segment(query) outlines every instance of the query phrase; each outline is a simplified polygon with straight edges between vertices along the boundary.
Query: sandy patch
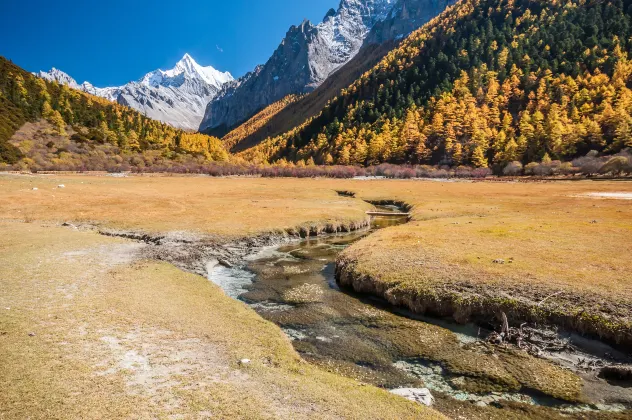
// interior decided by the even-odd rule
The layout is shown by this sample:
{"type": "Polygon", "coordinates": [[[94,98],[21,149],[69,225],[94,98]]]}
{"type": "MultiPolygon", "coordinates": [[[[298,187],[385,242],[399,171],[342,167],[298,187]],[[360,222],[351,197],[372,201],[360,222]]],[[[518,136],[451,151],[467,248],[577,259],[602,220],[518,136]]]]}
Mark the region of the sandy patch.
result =
{"type": "Polygon", "coordinates": [[[230,368],[229,364],[214,345],[198,338],[186,338],[169,331],[136,328],[127,332],[101,331],[100,343],[90,343],[87,349],[89,354],[99,354],[101,359],[95,366],[97,376],[123,375],[129,391],[132,395],[137,394],[148,396],[155,404],[163,405],[167,410],[182,406],[183,402],[174,391],[178,389],[186,389],[192,386],[197,389],[207,388],[214,383],[226,383],[234,381],[248,381],[248,375],[230,368]]]}
{"type": "Polygon", "coordinates": [[[632,200],[632,193],[626,192],[619,192],[615,193],[591,193],[584,195],[584,197],[597,198],[611,199],[626,200],[632,200]]]}

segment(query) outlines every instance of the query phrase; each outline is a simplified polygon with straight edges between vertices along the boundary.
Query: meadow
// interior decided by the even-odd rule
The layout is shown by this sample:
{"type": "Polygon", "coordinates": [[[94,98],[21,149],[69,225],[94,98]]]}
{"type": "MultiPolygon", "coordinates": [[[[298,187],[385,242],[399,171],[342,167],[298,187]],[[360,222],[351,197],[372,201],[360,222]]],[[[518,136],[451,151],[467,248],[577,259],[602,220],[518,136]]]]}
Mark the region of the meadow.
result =
{"type": "Polygon", "coordinates": [[[443,418],[440,414],[379,389],[324,371],[301,360],[279,328],[261,318],[244,304],[227,297],[221,289],[204,278],[181,271],[170,264],[144,258],[146,244],[100,235],[95,231],[60,226],[61,221],[99,221],[110,226],[143,229],[189,229],[201,222],[199,231],[240,235],[317,221],[333,220],[331,207],[340,214],[339,223],[354,217],[364,218],[362,206],[341,203],[334,192],[292,190],[304,198],[283,203],[283,211],[269,211],[280,198],[270,187],[251,185],[251,191],[237,191],[236,184],[225,180],[210,188],[215,197],[194,195],[194,187],[200,188],[208,180],[182,179],[35,178],[39,190],[33,191],[30,178],[1,177],[0,186],[7,195],[3,201],[0,248],[0,309],[0,418],[150,418],[180,416],[191,418],[352,418],[356,417],[443,418]],[[244,197],[260,190],[260,208],[244,197]],[[133,196],[137,206],[116,208],[133,196]],[[234,220],[230,226],[223,223],[229,208],[234,220]],[[219,206],[223,193],[229,202],[219,206]],[[166,192],[173,191],[175,196],[168,200],[166,192]],[[18,201],[17,196],[29,197],[18,201]]]}
{"type": "MultiPolygon", "coordinates": [[[[364,200],[406,203],[412,217],[409,223],[376,232],[342,252],[337,265],[342,282],[363,292],[372,293],[418,312],[450,316],[462,321],[483,318],[494,323],[497,310],[505,311],[512,322],[532,317],[591,333],[601,333],[604,340],[623,344],[629,341],[632,300],[632,268],[629,263],[632,210],[629,200],[604,198],[613,193],[632,194],[632,183],[607,181],[507,182],[229,178],[154,176],[0,175],[0,276],[3,292],[0,296],[0,382],[0,417],[64,418],[143,417],[182,415],[190,417],[305,418],[441,418],[440,414],[353,379],[343,377],[302,361],[282,331],[205,279],[147,256],[148,243],[98,235],[104,229],[156,235],[177,232],[193,240],[210,237],[215,244],[232,244],[247,238],[362,226],[372,206],[364,200]],[[355,192],[355,197],[339,195],[338,191],[355,192]]],[[[439,409],[453,417],[465,412],[471,418],[504,417],[501,410],[492,413],[457,404],[444,408],[439,409]]],[[[559,377],[561,386],[577,389],[575,379],[559,377]]]]}

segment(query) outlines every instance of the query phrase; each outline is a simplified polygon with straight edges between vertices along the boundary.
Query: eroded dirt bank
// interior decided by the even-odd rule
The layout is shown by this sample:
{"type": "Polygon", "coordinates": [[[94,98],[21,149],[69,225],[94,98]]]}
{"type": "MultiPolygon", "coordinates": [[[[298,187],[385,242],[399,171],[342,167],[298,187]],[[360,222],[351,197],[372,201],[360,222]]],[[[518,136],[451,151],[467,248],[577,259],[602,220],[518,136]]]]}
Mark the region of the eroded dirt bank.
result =
{"type": "Polygon", "coordinates": [[[230,239],[222,236],[198,234],[186,232],[172,232],[164,234],[152,234],[143,232],[108,228],[101,228],[90,225],[75,226],[71,224],[65,224],[71,227],[94,230],[105,236],[118,237],[139,241],[152,245],[144,250],[146,258],[168,262],[183,270],[206,277],[213,268],[218,265],[229,267],[241,264],[247,256],[252,255],[264,248],[275,246],[305,238],[311,238],[334,234],[353,232],[368,229],[370,225],[370,217],[366,217],[354,221],[305,224],[294,228],[261,234],[251,237],[244,237],[237,239],[230,239]]]}
{"type": "Polygon", "coordinates": [[[582,334],[595,337],[624,350],[632,350],[632,303],[623,301],[607,301],[604,297],[578,291],[550,288],[530,284],[516,285],[507,284],[501,285],[488,284],[484,285],[466,281],[442,281],[439,285],[430,281],[424,288],[402,282],[387,282],[364,272],[361,262],[352,249],[341,254],[336,263],[336,278],[341,286],[350,288],[356,292],[370,294],[384,299],[393,305],[405,308],[417,314],[452,318],[459,323],[476,322],[486,324],[500,322],[501,313],[506,313],[511,325],[518,326],[523,323],[551,325],[582,334]]]}

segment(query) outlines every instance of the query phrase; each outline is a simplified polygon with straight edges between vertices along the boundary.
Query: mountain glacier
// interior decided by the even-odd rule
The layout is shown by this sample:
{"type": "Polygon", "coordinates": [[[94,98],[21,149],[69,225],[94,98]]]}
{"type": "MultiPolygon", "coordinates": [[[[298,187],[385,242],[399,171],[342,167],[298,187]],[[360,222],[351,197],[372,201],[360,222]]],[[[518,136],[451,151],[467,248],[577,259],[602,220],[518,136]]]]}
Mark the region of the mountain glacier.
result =
{"type": "Polygon", "coordinates": [[[259,67],[239,80],[226,84],[221,93],[209,103],[200,130],[208,132],[221,132],[242,122],[262,108],[290,94],[307,93],[315,89],[334,72],[344,65],[356,55],[362,46],[365,38],[375,24],[386,19],[398,0],[342,0],[337,11],[332,9],[326,15],[321,23],[314,25],[307,20],[298,26],[292,26],[279,46],[265,65],[259,67]]]}
{"type": "Polygon", "coordinates": [[[55,81],[83,91],[133,108],[150,118],[165,122],[175,127],[190,130],[197,130],[203,118],[207,103],[217,95],[225,84],[234,80],[230,73],[218,71],[212,67],[204,67],[198,64],[189,54],[185,54],[174,68],[166,71],[158,70],[148,73],[138,81],[129,83],[120,87],[97,88],[87,81],[80,85],[69,75],[55,68],[48,72],[40,72],[35,75],[51,81],[55,81]]]}

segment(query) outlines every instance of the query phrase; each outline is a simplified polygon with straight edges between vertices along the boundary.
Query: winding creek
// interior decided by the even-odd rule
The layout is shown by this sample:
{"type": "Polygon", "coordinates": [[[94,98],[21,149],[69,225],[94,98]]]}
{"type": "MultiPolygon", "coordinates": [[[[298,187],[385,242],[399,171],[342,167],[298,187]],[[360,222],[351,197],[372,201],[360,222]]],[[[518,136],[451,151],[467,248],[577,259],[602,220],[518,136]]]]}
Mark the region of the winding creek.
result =
{"type": "MultiPolygon", "coordinates": [[[[457,325],[449,321],[420,317],[392,307],[379,299],[355,294],[339,288],[335,279],[335,259],[342,250],[376,230],[407,223],[407,216],[385,216],[372,217],[371,228],[363,231],[307,239],[265,249],[247,258],[242,265],[234,267],[216,266],[209,270],[209,279],[222,287],[229,296],[246,302],[262,316],[280,326],[304,359],[332,371],[388,389],[427,387],[439,398],[467,401],[483,406],[512,402],[546,406],[569,412],[598,410],[619,411],[632,406],[632,388],[610,383],[597,377],[596,373],[577,368],[579,360],[600,362],[606,358],[624,360],[626,356],[601,343],[571,335],[563,337],[576,348],[572,353],[546,353],[540,363],[553,363],[575,371],[584,381],[584,394],[601,404],[571,403],[553,398],[523,382],[518,387],[505,379],[489,375],[475,367],[471,376],[460,367],[466,361],[474,365],[489,358],[489,348],[482,339],[487,332],[474,325],[457,325]]],[[[521,356],[508,352],[499,355],[508,371],[522,365],[521,356]]],[[[402,210],[395,206],[376,206],[379,213],[398,212],[402,210]]]]}

